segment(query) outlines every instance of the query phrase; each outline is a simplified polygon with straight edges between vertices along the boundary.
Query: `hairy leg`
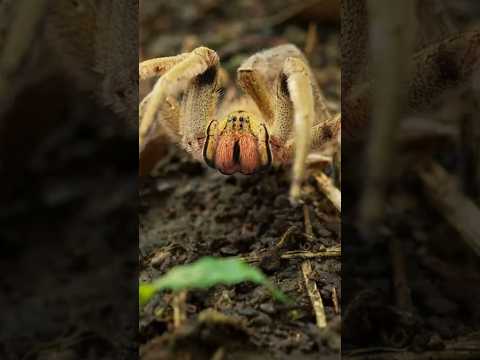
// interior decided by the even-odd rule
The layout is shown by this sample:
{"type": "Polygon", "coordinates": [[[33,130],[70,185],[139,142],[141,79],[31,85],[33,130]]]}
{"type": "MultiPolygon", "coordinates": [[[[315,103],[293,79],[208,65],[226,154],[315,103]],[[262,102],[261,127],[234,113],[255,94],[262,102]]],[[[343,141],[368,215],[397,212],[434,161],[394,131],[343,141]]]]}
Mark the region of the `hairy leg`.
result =
{"type": "MultiPolygon", "coordinates": [[[[163,105],[168,97],[175,98],[182,90],[187,88],[190,83],[196,79],[197,87],[202,87],[202,74],[206,73],[210,69],[215,69],[215,82],[216,80],[216,70],[218,62],[218,56],[214,51],[204,47],[201,47],[194,50],[190,53],[168,58],[151,60],[140,64],[139,71],[139,75],[142,80],[152,76],[161,75],[160,79],[156,83],[147,100],[142,102],[140,109],[139,143],[140,153],[144,148],[148,140],[150,131],[154,130],[153,126],[156,122],[158,110],[163,105]]],[[[183,108],[195,105],[195,100],[189,102],[189,96],[187,91],[187,102],[183,108]]]]}
{"type": "MultiPolygon", "coordinates": [[[[161,121],[166,132],[173,141],[179,141],[179,107],[176,99],[171,97],[166,99],[165,103],[160,105],[155,114],[153,123],[148,131],[148,137],[144,139],[144,145],[142,149],[143,150],[146,144],[159,136],[159,130],[158,123],[161,121]]],[[[190,53],[186,53],[175,56],[150,59],[144,61],[139,64],[139,79],[140,81],[149,79],[155,77],[160,77],[176,65],[187,58],[190,53]]],[[[139,118],[141,122],[144,117],[145,111],[153,95],[153,91],[152,91],[143,98],[139,105],[139,118]]]]}
{"type": "Polygon", "coordinates": [[[304,178],[305,168],[305,162],[311,146],[311,129],[314,123],[315,111],[315,106],[312,83],[311,82],[311,75],[307,64],[298,58],[291,57],[286,59],[283,68],[283,74],[285,75],[286,83],[293,110],[293,121],[295,145],[295,151],[293,163],[292,182],[290,190],[290,197],[293,202],[297,201],[300,196],[300,189],[304,178]]]}
{"type": "MultiPolygon", "coordinates": [[[[155,120],[147,138],[147,143],[160,135],[160,127],[156,125],[161,122],[162,128],[172,141],[176,143],[180,143],[181,137],[179,120],[180,118],[180,106],[175,98],[171,97],[167,97],[164,103],[158,110],[155,116],[155,120]]],[[[151,93],[149,93],[142,101],[139,107],[140,119],[143,116],[145,109],[151,98],[151,93]]]]}
{"type": "Polygon", "coordinates": [[[140,81],[148,79],[153,77],[157,77],[161,76],[166,72],[186,58],[188,57],[190,53],[186,53],[175,56],[158,58],[146,60],[139,64],[139,79],[140,81]]]}
{"type": "Polygon", "coordinates": [[[219,66],[217,64],[209,67],[203,72],[192,79],[183,97],[180,110],[179,130],[182,137],[181,146],[197,160],[203,161],[203,147],[206,137],[206,131],[209,124],[215,115],[218,97],[221,84],[225,79],[219,70],[219,66]]]}

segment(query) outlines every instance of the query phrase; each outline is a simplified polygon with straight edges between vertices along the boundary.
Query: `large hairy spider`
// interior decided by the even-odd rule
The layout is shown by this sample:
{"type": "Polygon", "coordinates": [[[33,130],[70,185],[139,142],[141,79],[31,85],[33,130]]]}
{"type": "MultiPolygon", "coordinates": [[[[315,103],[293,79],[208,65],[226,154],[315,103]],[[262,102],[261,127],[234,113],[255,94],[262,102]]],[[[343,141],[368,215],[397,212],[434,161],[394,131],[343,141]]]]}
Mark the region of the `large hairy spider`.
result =
{"type": "Polygon", "coordinates": [[[170,57],[158,58],[145,61],[139,65],[139,79],[144,80],[156,76],[160,77],[149,94],[141,102],[139,112],[140,123],[139,138],[140,156],[147,143],[156,136],[159,124],[165,129],[169,136],[197,159],[225,174],[241,173],[252,174],[273,165],[293,163],[293,174],[290,196],[293,201],[299,199],[301,183],[304,177],[306,159],[309,152],[331,142],[338,141],[340,134],[340,114],[334,116],[327,108],[324,98],[305,57],[296,46],[288,44],[269,49],[249,57],[237,71],[238,83],[246,94],[232,101],[221,103],[217,111],[217,104],[222,81],[219,70],[219,58],[215,51],[205,47],[196,48],[192,52],[170,57]],[[181,100],[176,99],[183,92],[181,100]]]}

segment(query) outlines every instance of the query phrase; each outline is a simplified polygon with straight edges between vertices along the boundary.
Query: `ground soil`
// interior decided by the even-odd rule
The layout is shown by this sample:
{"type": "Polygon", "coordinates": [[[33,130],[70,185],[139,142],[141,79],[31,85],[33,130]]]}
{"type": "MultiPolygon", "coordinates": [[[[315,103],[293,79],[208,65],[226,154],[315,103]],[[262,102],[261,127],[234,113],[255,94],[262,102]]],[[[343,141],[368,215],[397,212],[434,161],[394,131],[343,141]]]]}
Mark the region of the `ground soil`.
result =
{"type": "MultiPolygon", "coordinates": [[[[140,321],[141,355],[143,359],[171,359],[175,358],[210,359],[215,355],[227,359],[302,359],[337,358],[339,349],[339,312],[335,310],[333,299],[341,300],[340,258],[312,258],[313,276],[322,296],[329,325],[328,335],[316,326],[314,312],[304,284],[301,268],[302,258],[281,259],[283,253],[294,250],[313,252],[340,245],[341,239],[340,216],[310,178],[305,188],[305,204],[294,208],[288,200],[290,168],[272,169],[265,173],[248,176],[225,176],[193,160],[176,145],[162,145],[158,156],[161,160],[153,177],[145,176],[142,180],[139,236],[140,240],[141,281],[154,279],[177,265],[189,263],[203,256],[258,256],[252,263],[265,272],[271,281],[295,301],[293,306],[275,302],[265,288],[247,283],[236,286],[217,286],[208,290],[187,292],[187,320],[178,327],[173,326],[172,294],[161,293],[142,311],[140,321]],[[200,314],[207,309],[215,310],[232,320],[227,324],[214,320],[202,322],[200,314]],[[313,230],[313,237],[305,237],[305,211],[309,212],[313,230]],[[283,245],[278,244],[289,228],[290,232],[283,245]]],[[[243,59],[259,50],[291,41],[301,48],[305,47],[309,24],[317,24],[318,43],[308,55],[333,110],[339,110],[338,29],[333,18],[330,24],[314,19],[294,2],[235,2],[199,1],[166,4],[144,0],[141,7],[142,21],[141,52],[144,58],[173,55],[193,46],[204,45],[215,49],[220,55],[222,64],[234,78],[234,71],[243,59]],[[274,14],[284,14],[284,18],[275,18],[274,14]]],[[[310,171],[332,171],[327,165],[313,165],[310,171]]]]}

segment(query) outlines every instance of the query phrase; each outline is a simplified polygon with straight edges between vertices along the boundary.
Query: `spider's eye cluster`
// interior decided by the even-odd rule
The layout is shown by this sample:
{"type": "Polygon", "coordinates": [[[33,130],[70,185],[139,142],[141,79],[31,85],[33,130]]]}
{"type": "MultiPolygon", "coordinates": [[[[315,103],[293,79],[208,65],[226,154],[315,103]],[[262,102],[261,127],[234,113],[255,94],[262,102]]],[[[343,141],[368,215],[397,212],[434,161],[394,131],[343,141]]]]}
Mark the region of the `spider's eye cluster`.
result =
{"type": "Polygon", "coordinates": [[[262,170],[270,166],[271,162],[271,155],[268,137],[268,132],[264,124],[258,124],[250,114],[243,111],[238,111],[230,115],[221,121],[213,120],[208,127],[203,152],[204,159],[207,164],[223,173],[228,175],[238,172],[245,174],[252,174],[262,170]]]}

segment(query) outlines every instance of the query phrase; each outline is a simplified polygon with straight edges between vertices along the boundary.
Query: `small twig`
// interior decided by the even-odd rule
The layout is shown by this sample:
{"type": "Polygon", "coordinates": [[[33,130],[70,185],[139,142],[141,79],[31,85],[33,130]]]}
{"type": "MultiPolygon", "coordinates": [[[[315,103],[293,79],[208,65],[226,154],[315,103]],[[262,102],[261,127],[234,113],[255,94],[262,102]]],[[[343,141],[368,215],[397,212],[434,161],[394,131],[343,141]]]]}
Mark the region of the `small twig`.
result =
{"type": "Polygon", "coordinates": [[[303,251],[299,250],[295,251],[290,251],[283,254],[281,256],[282,260],[283,259],[302,258],[309,259],[313,258],[332,257],[337,257],[341,256],[341,250],[340,246],[336,246],[331,248],[326,249],[323,251],[319,252],[303,251]]]}
{"type": "Polygon", "coordinates": [[[336,287],[333,287],[332,290],[332,300],[335,314],[337,314],[337,316],[340,312],[340,307],[339,305],[337,292],[336,287]]]}
{"type": "MultiPolygon", "coordinates": [[[[324,250],[315,252],[303,250],[288,251],[280,255],[280,259],[313,259],[318,258],[337,257],[341,256],[341,246],[333,246],[335,247],[328,248],[324,250]]],[[[256,263],[261,261],[264,251],[262,252],[256,253],[245,256],[240,257],[240,259],[246,262],[251,263],[256,263]]]]}
{"type": "Polygon", "coordinates": [[[310,260],[305,260],[301,266],[306,288],[312,304],[316,318],[316,323],[319,328],[325,328],[327,325],[326,317],[322,299],[317,287],[316,282],[310,278],[312,271],[311,264],[310,260]]]}
{"type": "MultiPolygon", "coordinates": [[[[317,285],[315,281],[311,279],[312,269],[310,260],[305,260],[301,266],[303,276],[305,283],[306,289],[313,307],[314,312],[316,317],[316,323],[319,328],[326,328],[327,326],[326,316],[322,298],[318,290],[317,285]]],[[[308,207],[304,205],[304,214],[305,232],[309,235],[313,236],[313,232],[308,207]]]]}
{"type": "Polygon", "coordinates": [[[341,212],[341,193],[339,189],[335,187],[332,180],[323,173],[318,173],[320,174],[314,175],[315,181],[316,179],[317,184],[322,192],[330,201],[339,212],[341,212]]]}
{"type": "Polygon", "coordinates": [[[308,238],[313,239],[314,239],[313,227],[311,223],[310,212],[308,206],[304,205],[303,208],[304,218],[304,222],[305,232],[308,238]]]}
{"type": "Polygon", "coordinates": [[[431,162],[430,164],[418,168],[418,173],[425,186],[426,193],[432,202],[449,223],[453,227],[460,233],[461,237],[465,242],[476,254],[480,256],[480,228],[478,224],[480,217],[480,210],[471,199],[467,198],[458,188],[456,178],[447,173],[445,169],[437,163],[431,162]]]}
{"type": "Polygon", "coordinates": [[[276,245],[277,248],[281,248],[284,244],[285,242],[290,236],[295,229],[296,231],[296,227],[295,225],[291,225],[283,235],[279,241],[276,245]]]}
{"type": "Polygon", "coordinates": [[[186,316],[186,301],[187,291],[182,291],[174,295],[172,306],[173,308],[173,318],[174,328],[179,328],[185,321],[187,317],[186,316]]]}

